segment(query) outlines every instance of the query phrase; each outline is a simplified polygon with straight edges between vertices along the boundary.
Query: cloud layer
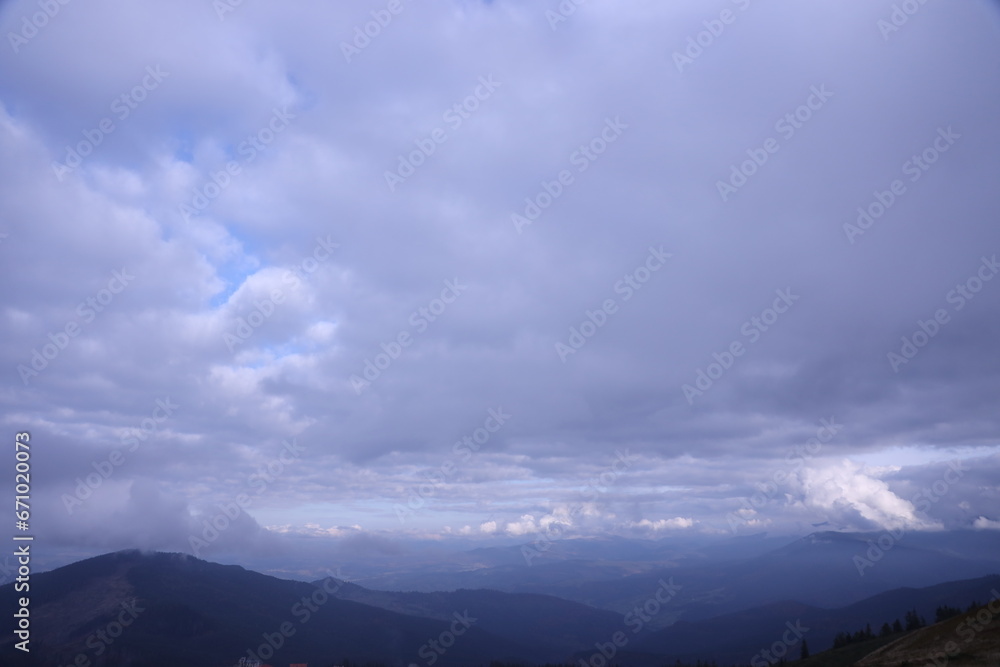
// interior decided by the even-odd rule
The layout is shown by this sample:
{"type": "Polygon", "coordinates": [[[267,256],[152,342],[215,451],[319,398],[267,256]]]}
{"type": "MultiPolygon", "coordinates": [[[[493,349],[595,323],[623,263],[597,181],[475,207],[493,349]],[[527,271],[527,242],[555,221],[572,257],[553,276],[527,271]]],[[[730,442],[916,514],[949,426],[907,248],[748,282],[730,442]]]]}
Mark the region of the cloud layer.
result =
{"type": "Polygon", "coordinates": [[[240,511],[209,549],[272,549],[291,534],[336,540],[363,534],[527,536],[537,533],[666,535],[681,531],[804,530],[825,520],[841,528],[996,527],[1000,309],[997,93],[999,12],[996,3],[927,4],[901,22],[891,3],[591,2],[561,13],[558,4],[508,1],[334,7],[312,1],[288,8],[182,1],[165,6],[69,3],[42,21],[35,2],[4,3],[0,18],[7,45],[0,53],[0,251],[4,424],[33,435],[37,528],[65,549],[132,546],[185,549],[226,506],[240,511]],[[932,502],[926,494],[954,458],[974,462],[932,502]],[[892,466],[865,462],[899,453],[892,466]]]}

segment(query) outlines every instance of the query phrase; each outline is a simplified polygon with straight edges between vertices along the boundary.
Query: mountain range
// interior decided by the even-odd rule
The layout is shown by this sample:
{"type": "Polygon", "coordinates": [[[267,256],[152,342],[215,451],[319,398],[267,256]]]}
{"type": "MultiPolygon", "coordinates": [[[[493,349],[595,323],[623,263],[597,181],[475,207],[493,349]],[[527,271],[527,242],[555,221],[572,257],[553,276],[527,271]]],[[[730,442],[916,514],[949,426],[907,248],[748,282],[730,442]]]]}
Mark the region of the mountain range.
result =
{"type": "MultiPolygon", "coordinates": [[[[58,667],[185,665],[211,667],[232,666],[244,657],[270,664],[340,665],[370,662],[386,665],[485,665],[492,661],[528,664],[552,663],[600,666],[605,662],[643,667],[711,659],[721,664],[759,665],[764,651],[783,643],[790,656],[806,640],[815,652],[829,648],[836,636],[900,619],[910,611],[931,620],[940,606],[964,609],[972,602],[1000,601],[1000,533],[970,532],[904,535],[891,543],[877,535],[824,532],[814,534],[767,551],[725,556],[718,554],[641,563],[628,575],[626,562],[564,557],[528,566],[513,561],[466,572],[438,572],[437,580],[485,585],[436,591],[390,591],[333,578],[309,582],[288,580],[178,554],[125,551],[101,555],[31,577],[32,651],[26,660],[9,636],[0,643],[0,664],[58,667]]],[[[13,613],[18,595],[11,583],[0,588],[0,601],[13,613]]],[[[563,545],[568,550],[599,552],[601,545],[563,545]]],[[[396,578],[419,576],[397,571],[396,578]]]]}

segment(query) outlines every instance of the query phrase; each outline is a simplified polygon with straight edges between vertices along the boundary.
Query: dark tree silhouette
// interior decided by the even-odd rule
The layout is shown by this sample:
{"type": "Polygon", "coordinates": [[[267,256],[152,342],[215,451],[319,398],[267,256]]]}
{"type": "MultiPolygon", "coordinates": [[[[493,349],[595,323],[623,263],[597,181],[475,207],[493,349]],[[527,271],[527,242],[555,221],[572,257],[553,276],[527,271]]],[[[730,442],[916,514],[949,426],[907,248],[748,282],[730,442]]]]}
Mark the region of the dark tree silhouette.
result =
{"type": "Polygon", "coordinates": [[[961,614],[961,609],[947,605],[943,605],[936,608],[935,613],[935,622],[940,622],[961,614]]]}
{"type": "Polygon", "coordinates": [[[915,608],[905,614],[905,628],[908,632],[926,626],[926,621],[918,615],[915,608]]]}

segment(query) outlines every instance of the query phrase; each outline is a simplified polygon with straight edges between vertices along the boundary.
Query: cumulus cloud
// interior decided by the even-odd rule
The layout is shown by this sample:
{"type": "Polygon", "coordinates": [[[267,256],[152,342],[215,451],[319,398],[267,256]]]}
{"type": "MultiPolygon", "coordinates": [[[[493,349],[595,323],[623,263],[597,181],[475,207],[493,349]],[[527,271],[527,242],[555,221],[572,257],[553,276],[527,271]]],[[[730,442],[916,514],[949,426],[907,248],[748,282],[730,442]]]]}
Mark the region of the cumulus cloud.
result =
{"type": "Polygon", "coordinates": [[[647,529],[651,531],[656,532],[667,530],[671,530],[691,528],[696,523],[694,519],[683,517],[675,517],[670,519],[663,519],[655,520],[643,519],[638,522],[632,522],[627,525],[632,528],[647,529]]]}
{"type": "Polygon", "coordinates": [[[930,529],[940,527],[937,523],[920,516],[912,503],[898,496],[890,490],[888,484],[878,477],[893,469],[869,468],[846,459],[820,468],[804,468],[798,477],[799,502],[807,508],[843,525],[885,529],[930,529]]]}
{"type": "Polygon", "coordinates": [[[324,528],[318,524],[312,523],[308,523],[303,526],[282,525],[274,526],[266,526],[267,530],[281,534],[294,534],[318,537],[343,537],[356,534],[362,531],[361,526],[356,524],[348,527],[332,526],[324,528]]]}
{"type": "Polygon", "coordinates": [[[521,520],[509,522],[505,525],[505,530],[508,535],[515,536],[522,536],[538,532],[539,528],[535,521],[534,515],[526,514],[520,517],[521,520]]]}
{"type": "Polygon", "coordinates": [[[976,518],[973,523],[973,527],[980,530],[1000,530],[1000,521],[991,519],[981,516],[976,518]]]}
{"type": "Polygon", "coordinates": [[[563,535],[566,529],[574,525],[571,508],[564,506],[560,506],[536,519],[533,514],[523,514],[518,521],[507,522],[504,526],[504,530],[507,535],[519,537],[539,533],[547,535],[563,535]]]}

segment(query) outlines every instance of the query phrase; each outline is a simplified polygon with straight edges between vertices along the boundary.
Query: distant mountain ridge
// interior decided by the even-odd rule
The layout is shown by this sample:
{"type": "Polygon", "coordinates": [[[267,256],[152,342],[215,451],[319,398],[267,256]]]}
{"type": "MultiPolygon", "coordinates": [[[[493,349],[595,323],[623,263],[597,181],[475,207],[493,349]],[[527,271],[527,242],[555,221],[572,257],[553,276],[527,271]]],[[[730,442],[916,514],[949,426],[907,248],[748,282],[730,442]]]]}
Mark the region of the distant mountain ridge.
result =
{"type": "MultiPolygon", "coordinates": [[[[761,650],[789,632],[802,634],[815,652],[828,647],[837,633],[890,622],[912,608],[929,618],[939,604],[963,608],[973,600],[986,601],[1000,586],[1000,551],[997,533],[909,535],[882,555],[874,567],[859,573],[852,559],[871,545],[873,535],[818,533],[766,553],[646,571],[608,581],[572,581],[577,560],[561,561],[571,568],[547,586],[537,578],[547,570],[532,570],[534,587],[571,593],[584,602],[536,592],[511,593],[486,589],[439,592],[393,592],[374,590],[333,578],[310,582],[283,580],[232,565],[213,564],[184,554],[117,552],[85,560],[31,577],[32,651],[27,663],[10,636],[0,638],[0,665],[131,667],[231,667],[242,657],[259,657],[268,664],[309,663],[313,665],[376,662],[386,666],[459,667],[501,662],[578,664],[612,651],[621,667],[661,667],[665,662],[707,660],[747,664],[761,650]],[[993,574],[937,583],[944,575],[985,570],[993,574]],[[924,582],[921,586],[890,586],[898,580],[924,582]]],[[[12,583],[0,588],[0,601],[13,611],[17,594],[12,583]]]]}
{"type": "MultiPolygon", "coordinates": [[[[505,660],[521,660],[546,653],[544,647],[529,647],[493,636],[475,624],[408,616],[334,597],[313,584],[278,579],[233,566],[210,563],[187,555],[125,551],[92,558],[32,577],[33,637],[29,664],[45,667],[74,664],[82,654],[90,664],[124,664],[132,659],[147,667],[171,666],[212,667],[235,664],[241,657],[255,654],[272,664],[302,663],[327,664],[347,658],[402,665],[431,659],[443,666],[477,664],[483,655],[505,660]],[[137,612],[126,628],[121,627],[122,607],[134,604],[137,612]],[[454,645],[439,655],[429,642],[444,637],[454,645]]],[[[0,641],[0,664],[24,664],[25,656],[14,648],[12,637],[0,641]]],[[[14,608],[15,592],[11,583],[0,589],[0,598],[9,610],[14,608]]],[[[337,584],[328,582],[328,590],[335,591],[337,584]]],[[[461,617],[465,610],[457,609],[453,612],[461,617]]]]}
{"type": "Polygon", "coordinates": [[[370,590],[350,583],[343,583],[335,595],[339,598],[409,615],[444,620],[449,618],[454,609],[468,609],[477,619],[478,626],[500,637],[515,638],[534,646],[548,646],[553,659],[570,654],[589,644],[592,637],[603,637],[622,628],[622,615],[610,611],[596,609],[583,604],[545,595],[508,593],[485,589],[427,593],[401,593],[370,590]]]}
{"type": "MultiPolygon", "coordinates": [[[[970,579],[1000,572],[1000,531],[968,531],[928,533],[910,532],[891,540],[891,546],[860,571],[855,559],[866,555],[886,533],[818,532],[771,549],[760,549],[771,542],[748,543],[744,538],[732,541],[733,548],[750,545],[748,558],[678,558],[666,565],[651,568],[648,563],[629,572],[626,563],[567,558],[562,560],[536,559],[530,567],[524,562],[460,572],[396,573],[390,577],[395,590],[426,590],[424,576],[445,590],[460,588],[489,588],[510,592],[546,594],[623,614],[648,598],[662,577],[672,578],[684,591],[652,621],[655,626],[666,627],[680,620],[705,619],[753,607],[790,600],[825,608],[842,607],[894,588],[926,586],[947,581],[970,579]]],[[[385,588],[378,579],[368,578],[362,583],[369,588],[385,588]]],[[[660,549],[659,555],[670,554],[669,549],[660,549]]]]}
{"type": "Polygon", "coordinates": [[[945,605],[964,609],[973,601],[988,601],[1000,587],[1000,574],[971,580],[955,581],[922,588],[904,588],[888,591],[844,607],[829,609],[822,609],[794,601],[785,601],[694,622],[683,621],[636,641],[633,647],[636,651],[684,660],[713,659],[721,663],[750,663],[753,656],[785,636],[789,624],[805,629],[801,637],[808,641],[814,652],[830,648],[836,635],[841,632],[852,632],[869,625],[877,632],[883,623],[903,618],[906,611],[914,609],[924,618],[933,620],[936,607],[945,605]],[[720,627],[728,628],[724,634],[719,632],[720,627]]]}

